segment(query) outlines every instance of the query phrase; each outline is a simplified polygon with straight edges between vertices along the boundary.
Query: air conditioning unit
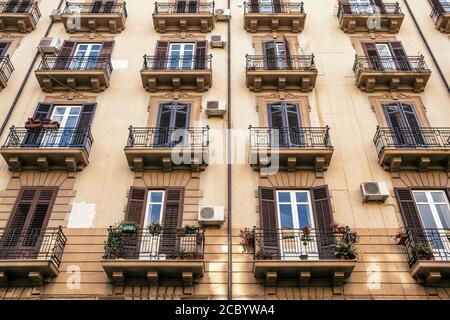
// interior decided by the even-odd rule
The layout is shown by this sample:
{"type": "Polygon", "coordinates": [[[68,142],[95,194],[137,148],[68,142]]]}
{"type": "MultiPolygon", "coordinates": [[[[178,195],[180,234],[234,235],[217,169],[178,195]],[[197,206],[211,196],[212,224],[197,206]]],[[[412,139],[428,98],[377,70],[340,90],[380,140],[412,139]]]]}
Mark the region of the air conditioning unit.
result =
{"type": "Polygon", "coordinates": [[[230,20],[231,16],[231,10],[229,9],[221,9],[217,8],[219,9],[215,9],[215,14],[217,22],[218,21],[226,21],[230,20]]]}
{"type": "Polygon", "coordinates": [[[226,44],[226,43],[223,36],[221,35],[212,35],[211,38],[210,42],[211,48],[224,48],[226,44]]]}
{"type": "Polygon", "coordinates": [[[389,193],[386,182],[363,182],[361,185],[361,190],[364,202],[373,201],[380,201],[384,202],[389,196],[389,193]]]}
{"type": "Polygon", "coordinates": [[[218,206],[201,206],[199,210],[198,218],[198,222],[203,226],[211,225],[212,226],[218,226],[224,223],[224,207],[218,206]]]}
{"type": "Polygon", "coordinates": [[[205,112],[208,117],[215,116],[223,117],[225,115],[226,111],[226,106],[224,101],[208,101],[207,103],[205,112]]]}
{"type": "Polygon", "coordinates": [[[63,12],[63,9],[53,9],[50,15],[50,17],[54,22],[58,22],[62,21],[62,17],[61,16],[63,12]]]}
{"type": "Polygon", "coordinates": [[[42,38],[38,46],[38,48],[39,52],[43,55],[48,54],[54,54],[56,55],[59,51],[61,49],[62,43],[61,39],[56,37],[46,37],[42,38]]]}

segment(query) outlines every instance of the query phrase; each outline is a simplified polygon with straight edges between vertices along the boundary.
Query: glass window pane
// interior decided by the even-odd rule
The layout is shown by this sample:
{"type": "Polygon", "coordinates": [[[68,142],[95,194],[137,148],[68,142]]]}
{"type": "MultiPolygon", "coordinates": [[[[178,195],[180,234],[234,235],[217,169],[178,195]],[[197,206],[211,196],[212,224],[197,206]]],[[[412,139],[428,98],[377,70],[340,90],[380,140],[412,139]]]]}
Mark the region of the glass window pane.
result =
{"type": "Polygon", "coordinates": [[[450,228],[450,211],[447,204],[437,204],[436,206],[442,225],[443,228],[448,229],[450,228]]]}
{"type": "Polygon", "coordinates": [[[161,210],[161,204],[152,204],[149,206],[150,218],[150,223],[153,222],[160,222],[161,210]]]}
{"type": "Polygon", "coordinates": [[[162,198],[163,194],[162,192],[151,192],[151,196],[150,201],[153,203],[158,202],[162,202],[162,198]]]}
{"type": "Polygon", "coordinates": [[[69,112],[69,114],[74,115],[78,115],[80,113],[81,109],[80,107],[72,107],[69,112]]]}
{"type": "Polygon", "coordinates": [[[312,225],[310,219],[309,205],[305,204],[301,204],[297,205],[297,207],[298,212],[299,226],[301,228],[308,227],[312,227],[312,225]]]}
{"type": "Polygon", "coordinates": [[[427,200],[426,193],[424,192],[414,192],[414,197],[416,202],[428,202],[427,200]]]}
{"type": "Polygon", "coordinates": [[[296,198],[297,202],[301,202],[306,203],[308,202],[308,193],[306,192],[296,192],[296,198]]]}
{"type": "Polygon", "coordinates": [[[283,204],[279,206],[280,212],[281,228],[293,228],[293,222],[292,209],[291,205],[287,204],[283,204]]]}
{"type": "Polygon", "coordinates": [[[281,202],[289,202],[291,201],[291,197],[289,192],[279,192],[278,195],[278,201],[281,202]]]}
{"type": "Polygon", "coordinates": [[[443,193],[444,192],[431,192],[432,197],[434,202],[438,202],[445,203],[446,201],[445,197],[443,193]]]}
{"type": "Polygon", "coordinates": [[[426,229],[436,229],[437,227],[433,217],[432,214],[430,206],[427,204],[419,204],[418,207],[419,211],[423,224],[426,229]]]}

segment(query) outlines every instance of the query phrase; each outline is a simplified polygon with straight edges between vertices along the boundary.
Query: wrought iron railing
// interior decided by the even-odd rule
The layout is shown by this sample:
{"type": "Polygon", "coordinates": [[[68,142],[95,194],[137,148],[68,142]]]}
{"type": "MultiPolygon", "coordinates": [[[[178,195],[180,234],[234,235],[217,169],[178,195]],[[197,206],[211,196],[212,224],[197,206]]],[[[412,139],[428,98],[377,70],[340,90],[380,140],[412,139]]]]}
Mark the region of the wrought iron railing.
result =
{"type": "Polygon", "coordinates": [[[432,5],[432,10],[430,16],[435,24],[437,23],[439,18],[443,15],[447,13],[448,14],[450,14],[450,3],[445,3],[437,1],[433,1],[429,0],[431,7],[432,5]]]}
{"type": "Polygon", "coordinates": [[[108,230],[108,238],[105,244],[105,250],[104,259],[114,259],[118,258],[123,259],[158,260],[204,260],[204,229],[197,229],[185,230],[185,228],[154,228],[151,230],[148,228],[138,228],[136,232],[128,233],[123,232],[120,227],[110,227],[108,230]]]}
{"type": "Polygon", "coordinates": [[[450,149],[450,128],[427,128],[423,127],[417,128],[395,128],[377,127],[377,131],[373,140],[379,155],[386,149],[400,149],[404,148],[409,149],[450,149]]]}
{"type": "Polygon", "coordinates": [[[106,55],[102,56],[93,57],[77,56],[59,56],[55,57],[51,56],[43,56],[40,64],[37,70],[40,71],[47,71],[66,70],[71,71],[78,70],[82,71],[95,70],[104,70],[108,72],[109,75],[112,72],[113,68],[110,55],[106,55]]]}
{"type": "Polygon", "coordinates": [[[51,129],[41,128],[33,129],[19,128],[14,126],[10,128],[10,132],[2,148],[54,148],[58,149],[75,148],[80,148],[85,150],[88,155],[89,155],[94,140],[91,131],[90,127],[84,128],[69,128],[51,129]]]}
{"type": "Polygon", "coordinates": [[[418,260],[427,260],[450,261],[450,229],[422,229],[406,228],[407,238],[404,245],[405,245],[408,258],[408,262],[411,268],[418,260]]]}
{"type": "Polygon", "coordinates": [[[126,17],[128,16],[127,12],[126,3],[118,3],[108,2],[100,3],[102,2],[89,3],[65,2],[67,3],[64,9],[63,13],[68,14],[118,14],[122,15],[126,17]]]}
{"type": "Polygon", "coordinates": [[[425,72],[430,71],[428,68],[423,55],[417,56],[395,56],[389,57],[367,56],[360,56],[356,55],[353,70],[356,73],[363,71],[390,72],[399,72],[397,71],[406,72],[425,72]]]}
{"type": "Polygon", "coordinates": [[[273,229],[275,230],[254,229],[253,233],[254,259],[257,260],[309,260],[332,259],[357,259],[357,250],[355,246],[359,239],[358,235],[353,232],[343,233],[339,233],[331,231],[325,231],[317,229],[307,228],[307,232],[305,229],[273,229]],[[339,251],[336,246],[343,243],[349,244],[349,251],[339,251]]]}
{"type": "Polygon", "coordinates": [[[0,260],[51,260],[59,267],[67,240],[63,232],[61,227],[58,228],[36,229],[26,229],[4,228],[0,229],[0,260]]]}
{"type": "Polygon", "coordinates": [[[316,70],[314,59],[314,55],[303,55],[281,56],[250,55],[246,55],[246,70],[249,71],[272,70],[286,70],[303,71],[307,71],[316,70]]]}
{"type": "Polygon", "coordinates": [[[338,17],[341,18],[344,14],[361,15],[384,14],[402,14],[401,8],[398,2],[394,3],[383,3],[382,5],[364,4],[354,4],[344,3],[340,1],[338,3],[338,17]]]}
{"type": "Polygon", "coordinates": [[[195,1],[197,2],[189,1],[178,1],[177,3],[155,2],[155,6],[154,13],[157,14],[214,14],[215,2],[205,2],[195,1]]]}
{"type": "Polygon", "coordinates": [[[144,128],[134,127],[129,127],[129,134],[126,148],[154,148],[192,147],[203,148],[209,146],[209,127],[191,128],[176,128],[172,127],[166,128],[162,127],[158,128],[142,127],[144,128]]]}
{"type": "Polygon", "coordinates": [[[185,56],[174,56],[164,57],[144,55],[143,70],[162,70],[169,71],[192,70],[212,70],[212,55],[202,56],[195,55],[185,56]]]}
{"type": "Polygon", "coordinates": [[[329,126],[321,128],[304,127],[298,128],[285,127],[273,129],[275,128],[250,127],[250,148],[256,148],[304,148],[318,149],[327,148],[333,148],[330,137],[329,130],[329,126]]]}
{"type": "Polygon", "coordinates": [[[39,9],[38,2],[36,1],[17,1],[13,2],[12,0],[8,2],[0,2],[0,13],[21,14],[30,14],[34,24],[37,24],[41,16],[41,13],[39,9]]]}
{"type": "Polygon", "coordinates": [[[300,2],[294,3],[295,2],[286,3],[282,3],[274,4],[276,3],[265,4],[259,3],[261,4],[255,5],[250,3],[244,2],[244,14],[250,13],[273,14],[279,14],[277,13],[286,14],[304,14],[304,3],[300,2]]]}
{"type": "Polygon", "coordinates": [[[12,73],[14,70],[14,68],[8,55],[4,56],[0,56],[0,77],[5,84],[9,79],[11,77],[12,73]]]}

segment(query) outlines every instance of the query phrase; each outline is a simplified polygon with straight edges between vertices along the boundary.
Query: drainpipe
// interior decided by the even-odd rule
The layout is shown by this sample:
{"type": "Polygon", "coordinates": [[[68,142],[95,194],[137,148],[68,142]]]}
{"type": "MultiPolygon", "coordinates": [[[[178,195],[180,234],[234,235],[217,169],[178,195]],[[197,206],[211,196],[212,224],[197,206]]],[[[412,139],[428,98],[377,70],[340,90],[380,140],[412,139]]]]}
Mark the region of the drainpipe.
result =
{"type": "Polygon", "coordinates": [[[435,65],[441,78],[445,85],[449,94],[450,94],[450,90],[449,83],[448,83],[438,62],[434,55],[434,54],[421,29],[412,11],[408,2],[408,0],[404,0],[404,1],[409,13],[410,14],[419,33],[428,51],[432,58],[433,62],[435,65]]]}
{"type": "MultiPolygon", "coordinates": [[[[39,52],[36,52],[36,53],[30,65],[18,91],[11,105],[3,123],[1,127],[0,128],[0,135],[1,137],[8,123],[17,104],[22,94],[26,84],[32,72],[37,60],[39,56],[39,52]]],[[[44,38],[48,36],[54,23],[52,19],[44,35],[44,38]]],[[[64,0],[60,0],[60,2],[57,9],[61,9],[62,5],[64,4],[64,0]]]]}
{"type": "MultiPolygon", "coordinates": [[[[228,285],[227,296],[228,300],[232,300],[233,295],[232,290],[232,270],[233,272],[232,263],[232,205],[232,163],[231,165],[232,157],[232,145],[231,140],[232,136],[231,132],[232,126],[232,119],[231,82],[231,17],[228,21],[227,30],[228,45],[228,49],[227,76],[227,85],[228,91],[227,95],[228,115],[227,136],[228,134],[227,157],[227,202],[228,238],[228,285]]],[[[227,4],[229,9],[231,10],[231,0],[228,0],[227,4]]]]}

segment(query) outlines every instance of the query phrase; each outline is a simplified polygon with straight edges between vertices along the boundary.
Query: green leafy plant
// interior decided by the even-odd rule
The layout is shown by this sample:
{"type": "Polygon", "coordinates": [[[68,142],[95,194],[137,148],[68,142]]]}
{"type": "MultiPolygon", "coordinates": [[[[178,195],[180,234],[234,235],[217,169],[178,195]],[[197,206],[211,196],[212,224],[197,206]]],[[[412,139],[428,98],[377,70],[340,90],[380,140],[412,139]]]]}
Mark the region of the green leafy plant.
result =
{"type": "Polygon", "coordinates": [[[414,256],[416,256],[418,260],[428,260],[432,258],[433,256],[433,252],[431,248],[425,243],[420,242],[415,244],[411,247],[411,250],[414,256]]]}
{"type": "Polygon", "coordinates": [[[245,253],[246,252],[251,252],[254,248],[254,231],[248,228],[244,228],[246,229],[240,230],[240,235],[239,235],[241,239],[240,245],[243,247],[245,253]]]}
{"type": "Polygon", "coordinates": [[[356,247],[353,242],[349,242],[342,240],[332,246],[332,252],[335,256],[336,258],[341,259],[350,260],[357,259],[358,257],[358,252],[356,247]]]}
{"type": "Polygon", "coordinates": [[[199,227],[194,225],[185,225],[184,227],[186,234],[197,234],[199,229],[199,227]]]}
{"type": "Polygon", "coordinates": [[[173,253],[173,258],[176,259],[182,259],[183,255],[185,254],[185,250],[182,248],[176,248],[173,253]]]}
{"type": "Polygon", "coordinates": [[[116,225],[117,226],[110,227],[109,232],[108,238],[104,246],[105,253],[104,258],[107,259],[116,259],[121,257],[123,253],[123,235],[122,231],[120,227],[116,225]]]}
{"type": "Polygon", "coordinates": [[[160,223],[155,221],[156,222],[151,222],[148,226],[147,224],[147,229],[151,235],[159,234],[161,231],[161,227],[160,223]]]}

